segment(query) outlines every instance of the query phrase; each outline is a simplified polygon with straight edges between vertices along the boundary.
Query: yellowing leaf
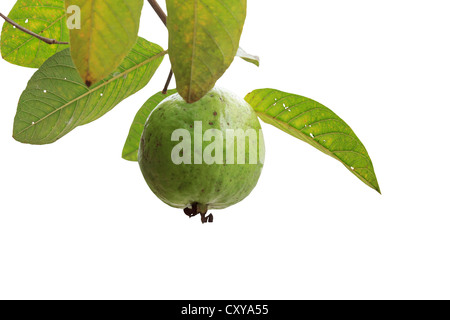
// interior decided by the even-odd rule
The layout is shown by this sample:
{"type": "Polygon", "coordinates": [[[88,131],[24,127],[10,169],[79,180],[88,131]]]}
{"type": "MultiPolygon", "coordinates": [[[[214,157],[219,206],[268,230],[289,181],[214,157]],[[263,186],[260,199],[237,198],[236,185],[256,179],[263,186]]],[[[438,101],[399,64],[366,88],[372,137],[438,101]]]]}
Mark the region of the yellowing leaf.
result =
{"type": "Polygon", "coordinates": [[[81,9],[81,29],[70,29],[71,56],[78,71],[86,85],[90,86],[105,78],[118,67],[128,53],[136,42],[138,33],[143,0],[128,0],[124,1],[110,0],[65,0],[66,8],[75,5],[81,9]]]}
{"type": "MultiPolygon", "coordinates": [[[[69,42],[69,32],[66,25],[66,17],[64,4],[64,0],[19,0],[15,5],[9,14],[8,17],[20,25],[44,37],[62,42],[69,42]]],[[[35,68],[40,67],[45,61],[56,53],[68,47],[68,45],[63,45],[59,44],[49,45],[5,22],[2,29],[1,40],[1,51],[3,59],[11,63],[21,66],[35,68]]]]}
{"type": "Polygon", "coordinates": [[[228,68],[236,55],[246,16],[247,0],[166,0],[168,15],[167,25],[169,32],[169,54],[176,79],[178,92],[187,102],[191,103],[200,99],[213,88],[216,82],[228,68]]]}

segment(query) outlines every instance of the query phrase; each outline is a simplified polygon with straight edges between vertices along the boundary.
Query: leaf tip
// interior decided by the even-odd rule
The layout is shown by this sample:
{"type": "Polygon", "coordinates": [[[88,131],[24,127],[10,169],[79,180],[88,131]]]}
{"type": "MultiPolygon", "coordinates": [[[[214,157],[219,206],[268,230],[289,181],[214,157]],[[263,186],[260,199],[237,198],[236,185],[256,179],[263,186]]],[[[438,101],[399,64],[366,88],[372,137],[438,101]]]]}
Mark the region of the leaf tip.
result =
{"type": "Polygon", "coordinates": [[[23,144],[38,144],[36,143],[35,143],[30,140],[28,140],[23,137],[21,137],[20,133],[13,133],[12,137],[15,141],[20,143],[23,144]]]}
{"type": "Polygon", "coordinates": [[[20,142],[21,142],[16,134],[17,133],[13,133],[12,137],[15,141],[20,142]]]}
{"type": "Polygon", "coordinates": [[[122,154],[122,159],[130,162],[137,162],[138,160],[136,155],[132,154],[122,154]]]}
{"type": "Polygon", "coordinates": [[[130,151],[129,147],[128,149],[128,144],[129,142],[127,138],[127,141],[124,147],[123,146],[122,154],[121,156],[123,160],[126,160],[132,162],[137,162],[138,160],[138,152],[137,150],[133,151],[130,151]]]}

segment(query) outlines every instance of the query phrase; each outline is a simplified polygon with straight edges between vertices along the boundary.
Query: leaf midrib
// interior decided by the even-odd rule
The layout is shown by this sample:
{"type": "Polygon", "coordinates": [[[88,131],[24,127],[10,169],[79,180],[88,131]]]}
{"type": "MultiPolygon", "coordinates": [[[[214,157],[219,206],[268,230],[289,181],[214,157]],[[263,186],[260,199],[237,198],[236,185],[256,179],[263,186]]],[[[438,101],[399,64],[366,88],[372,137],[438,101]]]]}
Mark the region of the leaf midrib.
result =
{"type": "Polygon", "coordinates": [[[296,128],[264,113],[259,111],[255,111],[258,117],[259,117],[265,122],[271,124],[275,123],[278,125],[283,127],[286,131],[291,132],[294,130],[297,134],[298,138],[304,141],[313,146],[319,150],[335,159],[341,163],[351,172],[355,175],[362,181],[369,186],[381,194],[381,192],[378,187],[370,182],[359,174],[356,170],[352,170],[351,166],[346,163],[331,151],[324,147],[314,139],[300,130],[296,128]]]}
{"type": "Polygon", "coordinates": [[[154,60],[167,54],[169,52],[166,50],[146,60],[123,72],[107,81],[96,87],[90,90],[78,97],[68,102],[62,106],[54,110],[42,118],[38,120],[33,124],[25,128],[16,134],[15,136],[19,136],[31,128],[35,126],[49,117],[55,113],[60,111],[74,103],[102,88],[110,83],[127,74],[149,63],[154,60]]]}
{"type": "Polygon", "coordinates": [[[93,34],[92,30],[95,30],[95,22],[94,24],[95,16],[95,8],[94,10],[95,2],[97,0],[92,0],[91,4],[91,8],[90,12],[91,16],[91,22],[90,26],[91,28],[91,32],[89,32],[89,38],[88,42],[87,51],[85,59],[88,61],[86,70],[85,81],[89,78],[90,74],[91,67],[89,62],[90,62],[89,56],[90,57],[91,56],[92,48],[92,34],[93,34]]]}
{"type": "Polygon", "coordinates": [[[191,62],[190,83],[188,91],[188,99],[190,100],[192,99],[191,94],[192,96],[192,85],[194,72],[195,60],[196,49],[197,33],[197,25],[198,21],[197,20],[198,0],[194,0],[194,21],[193,40],[192,57],[191,62]]]}

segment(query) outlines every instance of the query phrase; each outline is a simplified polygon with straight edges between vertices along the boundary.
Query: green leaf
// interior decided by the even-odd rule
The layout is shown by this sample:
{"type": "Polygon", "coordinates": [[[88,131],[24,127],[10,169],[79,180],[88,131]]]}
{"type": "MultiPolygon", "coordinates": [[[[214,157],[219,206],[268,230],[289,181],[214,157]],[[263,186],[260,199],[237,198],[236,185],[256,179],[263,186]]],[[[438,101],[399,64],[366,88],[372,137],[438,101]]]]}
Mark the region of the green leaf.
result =
{"type": "Polygon", "coordinates": [[[239,46],[236,56],[237,56],[248,62],[253,64],[259,67],[260,65],[260,58],[257,56],[249,54],[246,52],[240,47],[239,46]]]}
{"type": "Polygon", "coordinates": [[[245,100],[253,107],[257,114],[262,120],[303,141],[308,143],[319,150],[343,163],[345,167],[349,170],[361,180],[369,186],[379,192],[380,190],[371,160],[364,146],[349,126],[332,111],[316,101],[297,95],[271,89],[260,89],[252,92],[246,96],[245,100]]]}
{"type": "Polygon", "coordinates": [[[131,161],[138,161],[138,152],[140,141],[144,128],[147,119],[153,110],[166,98],[176,93],[177,89],[173,89],[164,94],[161,92],[158,93],[149,98],[146,102],[137,113],[132,124],[125,144],[123,149],[122,156],[123,159],[131,161]]]}
{"type": "Polygon", "coordinates": [[[95,1],[91,0],[65,0],[66,7],[74,5],[78,6],[81,10],[81,29],[70,29],[71,56],[82,78],[88,87],[105,78],[118,67],[136,42],[138,35],[141,11],[143,4],[143,0],[128,0],[124,1],[110,0],[95,1]]]}
{"type": "Polygon", "coordinates": [[[107,78],[89,89],[80,77],[71,59],[69,48],[58,53],[45,62],[39,70],[34,74],[20,98],[14,123],[13,136],[18,141],[31,144],[47,144],[56,141],[77,127],[91,122],[99,118],[110,110],[123,100],[140,90],[147,84],[162,61],[163,57],[167,52],[157,45],[140,38],[137,43],[118,69],[107,78]]]}
{"type": "MultiPolygon", "coordinates": [[[[69,42],[69,32],[67,28],[64,4],[64,0],[18,0],[8,16],[10,18],[20,25],[44,37],[63,42],[69,42]]],[[[35,68],[39,68],[45,61],[56,53],[68,47],[68,45],[49,45],[5,22],[1,34],[1,51],[3,59],[11,63],[21,66],[35,68]]]]}
{"type": "Polygon", "coordinates": [[[178,92],[189,103],[197,101],[213,88],[216,82],[228,68],[236,55],[246,16],[247,0],[166,0],[168,15],[167,25],[169,32],[169,54],[176,79],[178,92]]]}

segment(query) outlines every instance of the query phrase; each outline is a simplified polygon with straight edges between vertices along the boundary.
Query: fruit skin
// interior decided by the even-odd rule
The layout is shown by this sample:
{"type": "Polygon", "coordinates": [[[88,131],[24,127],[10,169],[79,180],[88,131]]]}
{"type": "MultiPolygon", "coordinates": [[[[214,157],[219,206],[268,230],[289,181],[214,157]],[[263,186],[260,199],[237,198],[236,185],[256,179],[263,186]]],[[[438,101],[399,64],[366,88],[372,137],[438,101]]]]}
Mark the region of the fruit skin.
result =
{"type": "MultiPolygon", "coordinates": [[[[264,142],[259,121],[254,111],[246,101],[225,90],[215,88],[200,100],[192,104],[187,103],[177,94],[170,96],[160,103],[152,112],[147,120],[141,140],[138,156],[140,167],[146,181],[153,192],[164,202],[170,206],[183,209],[195,205],[201,213],[205,213],[209,209],[222,209],[238,203],[249,195],[256,185],[264,164],[259,160],[264,158],[264,142]],[[258,159],[257,164],[249,164],[249,139],[246,139],[245,150],[246,160],[245,164],[237,164],[237,152],[234,153],[234,164],[226,164],[226,144],[224,140],[224,164],[194,164],[194,149],[191,145],[192,164],[174,164],[171,157],[173,148],[181,141],[171,141],[172,133],[178,129],[186,129],[190,133],[192,146],[194,142],[194,121],[202,121],[202,127],[203,135],[207,129],[219,129],[226,138],[226,129],[252,129],[256,130],[258,141],[258,159]]],[[[203,142],[203,151],[211,142],[203,142]]]]}

